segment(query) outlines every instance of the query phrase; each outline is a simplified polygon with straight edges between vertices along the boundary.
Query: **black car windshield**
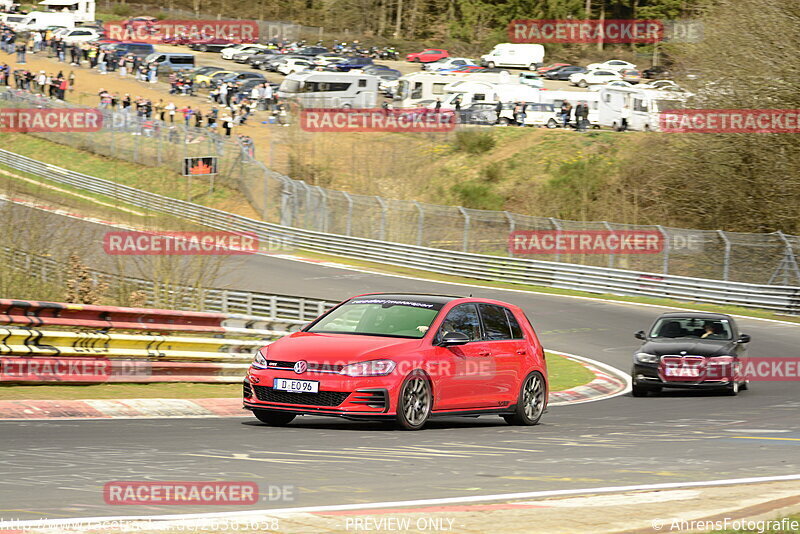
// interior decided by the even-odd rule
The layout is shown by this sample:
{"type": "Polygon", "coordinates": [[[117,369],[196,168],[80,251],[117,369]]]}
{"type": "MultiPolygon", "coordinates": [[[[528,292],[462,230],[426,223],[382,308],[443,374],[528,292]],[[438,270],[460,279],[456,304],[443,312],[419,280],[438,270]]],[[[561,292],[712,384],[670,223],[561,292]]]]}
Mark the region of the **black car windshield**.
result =
{"type": "Polygon", "coordinates": [[[325,333],[336,333],[411,338],[422,338],[427,332],[443,304],[422,300],[373,297],[364,297],[351,300],[333,310],[307,329],[306,332],[325,333]]]}
{"type": "Polygon", "coordinates": [[[654,325],[650,333],[650,337],[657,338],[691,338],[715,340],[728,340],[732,339],[732,327],[727,319],[702,318],[694,317],[667,317],[665,318],[660,318],[654,325]]]}

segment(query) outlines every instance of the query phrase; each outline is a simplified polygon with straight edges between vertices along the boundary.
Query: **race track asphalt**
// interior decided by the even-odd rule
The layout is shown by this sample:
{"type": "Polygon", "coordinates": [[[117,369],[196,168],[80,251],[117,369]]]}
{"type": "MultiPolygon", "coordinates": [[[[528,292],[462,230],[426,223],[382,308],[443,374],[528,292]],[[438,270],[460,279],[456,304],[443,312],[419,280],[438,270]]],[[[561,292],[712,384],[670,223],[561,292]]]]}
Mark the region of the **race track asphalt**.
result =
{"type": "MultiPolygon", "coordinates": [[[[378,424],[303,416],[286,428],[270,428],[250,418],[0,422],[0,517],[24,519],[165,514],[450,497],[557,489],[703,480],[800,473],[800,391],[796,382],[758,382],[735,398],[708,392],[669,392],[657,397],[633,398],[628,395],[593,403],[551,408],[537,427],[509,427],[498,417],[437,419],[422,432],[403,432],[378,424]],[[103,484],[118,480],[182,481],[191,480],[241,480],[257,482],[265,494],[269,486],[292,486],[293,501],[267,499],[254,506],[166,506],[154,507],[107,505],[103,499],[103,484]]],[[[502,299],[525,309],[546,348],[586,356],[627,371],[638,343],[631,333],[646,328],[663,309],[629,304],[456,285],[361,272],[269,256],[237,257],[234,269],[217,281],[231,288],[336,299],[367,292],[415,292],[463,294],[502,299]]],[[[744,318],[738,320],[742,331],[751,335],[750,356],[797,357],[800,353],[800,326],[744,318]]],[[[99,246],[102,227],[71,219],[69,227],[87,241],[86,251],[99,246]]],[[[47,215],[42,224],[65,225],[62,217],[47,215]]]]}

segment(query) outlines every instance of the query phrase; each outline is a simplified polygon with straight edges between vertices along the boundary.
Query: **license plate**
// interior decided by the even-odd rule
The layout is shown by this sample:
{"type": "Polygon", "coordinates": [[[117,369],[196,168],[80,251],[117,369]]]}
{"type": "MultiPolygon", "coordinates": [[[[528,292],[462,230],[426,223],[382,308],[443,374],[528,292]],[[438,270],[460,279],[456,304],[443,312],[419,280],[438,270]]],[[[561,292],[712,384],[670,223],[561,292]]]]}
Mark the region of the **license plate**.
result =
{"type": "Polygon", "coordinates": [[[700,370],[696,368],[686,367],[665,367],[665,376],[680,377],[698,377],[700,374],[700,370]]]}
{"type": "Polygon", "coordinates": [[[319,393],[319,382],[315,381],[286,379],[282,378],[274,378],[274,389],[290,392],[305,393],[319,393]]]}

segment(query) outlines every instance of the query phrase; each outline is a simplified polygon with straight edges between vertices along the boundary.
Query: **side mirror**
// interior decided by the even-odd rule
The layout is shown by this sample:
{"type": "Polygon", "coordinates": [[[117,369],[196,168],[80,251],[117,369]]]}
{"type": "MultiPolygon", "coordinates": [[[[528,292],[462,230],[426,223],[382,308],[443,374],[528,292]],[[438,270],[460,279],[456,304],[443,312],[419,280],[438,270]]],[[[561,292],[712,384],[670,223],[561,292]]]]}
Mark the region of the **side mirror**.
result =
{"type": "Polygon", "coordinates": [[[747,334],[740,334],[738,341],[738,343],[749,343],[751,340],[751,336],[747,334]]]}
{"type": "Polygon", "coordinates": [[[646,339],[646,335],[644,331],[640,330],[641,331],[637,331],[634,335],[634,337],[641,340],[645,340],[646,339]]]}
{"type": "Polygon", "coordinates": [[[470,341],[469,337],[465,334],[460,332],[449,332],[445,334],[439,343],[439,346],[446,347],[457,346],[466,344],[470,341]]]}

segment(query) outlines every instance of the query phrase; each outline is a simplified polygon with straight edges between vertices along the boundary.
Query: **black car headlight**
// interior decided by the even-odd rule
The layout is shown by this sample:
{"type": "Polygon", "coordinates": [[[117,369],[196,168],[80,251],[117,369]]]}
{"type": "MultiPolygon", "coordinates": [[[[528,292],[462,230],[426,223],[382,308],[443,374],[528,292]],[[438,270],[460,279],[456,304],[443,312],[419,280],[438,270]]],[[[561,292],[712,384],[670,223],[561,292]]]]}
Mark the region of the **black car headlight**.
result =
{"type": "Polygon", "coordinates": [[[650,363],[650,364],[658,362],[658,357],[657,355],[641,352],[635,354],[634,358],[635,362],[640,363],[650,363]]]}
{"type": "Polygon", "coordinates": [[[260,348],[255,352],[253,361],[251,364],[252,367],[260,369],[266,369],[268,366],[267,360],[262,353],[262,350],[266,350],[266,346],[262,348],[260,348]]]}

